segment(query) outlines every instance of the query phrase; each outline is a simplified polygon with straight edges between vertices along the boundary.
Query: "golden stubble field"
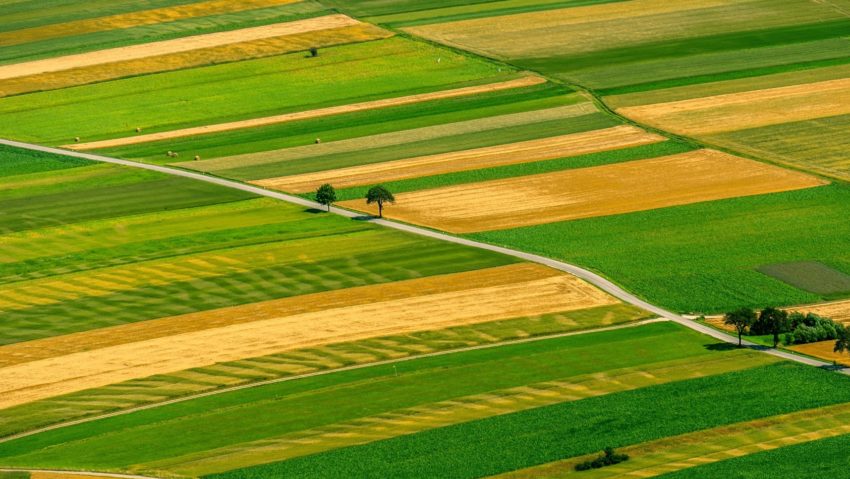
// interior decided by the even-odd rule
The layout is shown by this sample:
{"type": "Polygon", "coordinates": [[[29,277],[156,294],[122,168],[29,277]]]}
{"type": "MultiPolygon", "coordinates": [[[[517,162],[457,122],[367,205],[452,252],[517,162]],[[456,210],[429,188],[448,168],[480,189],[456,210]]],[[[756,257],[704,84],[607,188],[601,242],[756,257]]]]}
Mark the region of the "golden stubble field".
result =
{"type": "Polygon", "coordinates": [[[323,183],[331,183],[337,188],[341,188],[464,171],[581,155],[660,142],[666,140],[662,136],[646,132],[636,127],[624,125],[606,129],[481,148],[386,162],[299,175],[266,179],[252,182],[260,186],[292,192],[301,193],[313,191],[323,183]]]}
{"type": "Polygon", "coordinates": [[[619,303],[614,298],[571,275],[537,265],[520,264],[472,272],[455,274],[270,301],[197,313],[3,347],[0,356],[5,366],[0,369],[0,409],[82,390],[163,373],[174,372],[223,362],[346,341],[575,310],[619,303]]]}
{"type": "MultiPolygon", "coordinates": [[[[813,176],[711,150],[699,150],[666,157],[521,177],[404,193],[396,196],[397,204],[388,206],[384,214],[391,218],[457,233],[467,233],[499,230],[532,225],[633,212],[699,202],[822,186],[827,182],[813,176]]],[[[362,199],[339,203],[345,207],[375,213],[377,208],[367,207],[362,199]]]]}

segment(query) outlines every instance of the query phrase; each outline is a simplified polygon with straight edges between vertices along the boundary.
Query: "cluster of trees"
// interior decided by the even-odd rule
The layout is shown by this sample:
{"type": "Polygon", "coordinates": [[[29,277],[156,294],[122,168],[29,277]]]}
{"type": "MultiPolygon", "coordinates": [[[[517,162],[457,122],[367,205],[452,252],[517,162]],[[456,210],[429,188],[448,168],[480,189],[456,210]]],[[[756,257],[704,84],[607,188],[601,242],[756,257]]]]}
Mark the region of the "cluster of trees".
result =
{"type": "Polygon", "coordinates": [[[767,307],[757,314],[754,310],[747,308],[742,308],[726,314],[724,322],[735,327],[738,334],[740,346],[743,334],[756,335],[772,335],[774,348],[778,346],[781,337],[786,345],[801,344],[830,340],[837,340],[836,351],[850,350],[850,334],[845,326],[830,319],[822,317],[812,313],[805,314],[798,312],[791,313],[772,307],[767,307]],[[842,349],[838,348],[843,343],[842,349]]]}
{"type": "Polygon", "coordinates": [[[603,453],[593,460],[580,463],[575,466],[575,471],[584,471],[593,469],[597,469],[608,466],[620,463],[629,460],[629,455],[617,453],[611,446],[604,449],[603,453]]]}
{"type": "MultiPolygon", "coordinates": [[[[365,197],[367,204],[377,204],[380,218],[382,218],[382,214],[385,204],[395,204],[395,198],[391,192],[381,185],[370,187],[365,197]]],[[[314,196],[316,202],[327,207],[327,210],[330,211],[331,205],[337,201],[336,191],[331,184],[323,184],[317,190],[314,196]]]]}

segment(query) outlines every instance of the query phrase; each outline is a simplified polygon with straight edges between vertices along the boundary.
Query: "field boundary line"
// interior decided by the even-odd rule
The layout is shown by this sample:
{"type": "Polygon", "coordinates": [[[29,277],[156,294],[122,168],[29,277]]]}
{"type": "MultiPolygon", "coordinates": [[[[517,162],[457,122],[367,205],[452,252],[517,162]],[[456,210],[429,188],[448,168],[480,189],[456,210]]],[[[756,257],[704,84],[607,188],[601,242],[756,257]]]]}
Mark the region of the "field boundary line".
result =
{"type": "Polygon", "coordinates": [[[302,374],[271,379],[228,387],[131,408],[60,423],[0,438],[0,444],[49,431],[133,413],[211,396],[269,385],[336,373],[395,364],[414,360],[506,346],[523,344],[575,336],[626,329],[651,324],[671,321],[665,318],[652,318],[644,320],[611,326],[558,333],[497,342],[404,357],[354,365],[302,374]]]}
{"type": "Polygon", "coordinates": [[[158,479],[151,476],[147,476],[128,474],[102,472],[90,471],[53,470],[51,469],[35,469],[13,468],[0,468],[0,472],[17,472],[40,473],[60,474],[69,475],[87,476],[102,477],[124,479],[158,479]]]}
{"type": "MultiPolygon", "coordinates": [[[[546,257],[492,244],[477,241],[385,219],[376,218],[337,207],[331,207],[329,212],[351,219],[360,220],[401,231],[452,243],[499,253],[546,266],[571,274],[590,283],[620,300],[701,333],[730,344],[737,344],[737,338],[691,320],[646,301],[620,287],[612,281],[596,273],[572,264],[546,257]]],[[[0,144],[40,152],[74,157],[97,162],[114,164],[143,169],[205,182],[287,202],[307,208],[320,210],[326,207],[307,199],[211,175],[164,166],[143,163],[93,154],[4,139],[0,139],[0,144]]],[[[779,350],[769,348],[744,340],[742,345],[788,360],[816,367],[833,368],[833,364],[779,350]]],[[[850,375],[850,368],[838,370],[844,374],[850,375]]]]}

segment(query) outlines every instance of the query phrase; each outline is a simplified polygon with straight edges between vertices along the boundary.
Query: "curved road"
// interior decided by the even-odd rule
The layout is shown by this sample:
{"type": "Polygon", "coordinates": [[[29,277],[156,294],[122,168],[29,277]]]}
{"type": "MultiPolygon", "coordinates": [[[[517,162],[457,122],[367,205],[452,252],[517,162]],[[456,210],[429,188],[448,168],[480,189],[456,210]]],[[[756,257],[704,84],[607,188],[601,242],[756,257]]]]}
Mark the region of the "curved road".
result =
{"type": "MultiPolygon", "coordinates": [[[[439,240],[500,253],[547,266],[572,274],[596,286],[622,301],[636,306],[691,329],[724,342],[737,344],[737,339],[714,329],[686,318],[645,301],[623,289],[611,281],[595,273],[575,265],[549,258],[512,249],[471,240],[384,219],[373,218],[367,221],[386,227],[439,240]]],[[[49,147],[27,143],[0,139],[0,144],[31,150],[144,169],[206,182],[263,196],[310,208],[323,209],[322,205],[299,197],[269,190],[236,181],[180,169],[125,160],[98,155],[49,147]]],[[[784,359],[817,367],[833,367],[830,363],[764,347],[748,341],[743,341],[747,346],[784,359]]],[[[362,214],[339,208],[333,207],[330,212],[348,218],[363,218],[362,214]]],[[[843,373],[850,375],[850,368],[839,370],[843,373]]]]}

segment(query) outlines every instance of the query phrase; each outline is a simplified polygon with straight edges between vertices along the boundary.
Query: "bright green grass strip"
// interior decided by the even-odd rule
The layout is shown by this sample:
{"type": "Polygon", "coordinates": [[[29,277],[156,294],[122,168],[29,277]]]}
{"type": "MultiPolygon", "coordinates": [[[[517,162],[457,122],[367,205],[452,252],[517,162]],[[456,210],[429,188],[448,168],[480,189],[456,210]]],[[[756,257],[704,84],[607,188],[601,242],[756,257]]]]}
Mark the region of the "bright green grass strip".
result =
{"type": "MultiPolygon", "coordinates": [[[[676,154],[694,150],[695,146],[671,140],[661,143],[565,158],[453,173],[383,183],[392,193],[400,193],[425,189],[464,184],[538,174],[624,162],[676,154]]],[[[337,190],[338,201],[364,198],[369,186],[364,186],[337,190]]]]}
{"type": "Polygon", "coordinates": [[[0,132],[3,136],[54,144],[70,143],[76,135],[86,141],[131,136],[136,127],[153,132],[260,117],[337,105],[501,81],[516,77],[515,73],[488,62],[427,44],[395,37],[384,40],[326,48],[318,58],[307,58],[301,53],[163,73],[0,99],[0,114],[4,119],[0,132]]]}
{"type": "Polygon", "coordinates": [[[218,171],[217,174],[241,179],[251,180],[331,170],[348,167],[365,165],[428,155],[445,153],[512,143],[583,132],[615,126],[619,123],[604,113],[592,113],[577,117],[561,119],[465,134],[359,151],[339,153],[295,160],[218,171]]]}
{"type": "Polygon", "coordinates": [[[20,175],[73,168],[92,165],[93,163],[87,160],[80,159],[47,153],[24,150],[3,145],[0,145],[0,177],[20,175]]]}
{"type": "Polygon", "coordinates": [[[103,154],[158,163],[173,162],[165,155],[168,150],[179,151],[183,157],[191,158],[197,155],[206,159],[280,149],[313,144],[317,137],[324,142],[336,141],[377,134],[499,115],[556,107],[575,103],[574,97],[565,94],[565,88],[552,84],[545,84],[526,88],[508,90],[460,98],[433,101],[410,105],[338,115],[277,125],[273,125],[210,135],[100,150],[103,154]]]}
{"type": "Polygon", "coordinates": [[[330,12],[316,2],[308,1],[268,8],[226,13],[211,16],[187,18],[174,21],[135,27],[108,30],[72,36],[66,36],[22,44],[0,47],[0,64],[18,63],[59,56],[83,53],[99,50],[174,39],[192,35],[200,35],[293,21],[322,15],[330,12]]]}
{"type": "MultiPolygon", "coordinates": [[[[571,376],[692,357],[695,361],[730,354],[747,354],[742,351],[710,351],[713,340],[671,323],[662,323],[626,330],[590,334],[412,360],[392,366],[377,366],[229,393],[80,425],[0,444],[0,463],[66,467],[119,468],[304,430],[402,408],[571,376]],[[245,417],[264,418],[246,422],[245,417]]],[[[813,404],[837,393],[829,381],[822,381],[807,401],[813,404]]],[[[846,397],[850,398],[850,388],[840,381],[846,397]]]]}
{"type": "Polygon", "coordinates": [[[345,448],[283,462],[263,465],[209,477],[246,479],[274,477],[333,478],[343,475],[366,478],[415,478],[427,470],[430,476],[448,478],[477,478],[598,451],[607,446],[618,447],[752,419],[849,401],[848,377],[794,363],[780,363],[725,374],[655,386],[489,418],[354,447],[345,448]],[[731,397],[736,397],[736,408],[717,408],[731,397]],[[807,395],[800,396],[799,390],[807,390],[807,395]]]}
{"type": "Polygon", "coordinates": [[[679,311],[722,312],[742,306],[790,305],[817,302],[819,297],[792,287],[756,271],[760,265],[798,261],[819,261],[845,273],[850,272],[850,260],[846,255],[850,226],[846,219],[850,214],[850,186],[835,184],[806,190],[708,202],[628,214],[557,223],[470,235],[476,239],[509,246],[573,262],[613,276],[622,285],[654,302],[679,311]]]}
{"type": "Polygon", "coordinates": [[[780,477],[784,479],[833,479],[845,477],[850,467],[850,457],[847,453],[850,448],[850,434],[804,443],[686,469],[657,477],[667,479],[760,479],[770,477],[780,477]]]}

